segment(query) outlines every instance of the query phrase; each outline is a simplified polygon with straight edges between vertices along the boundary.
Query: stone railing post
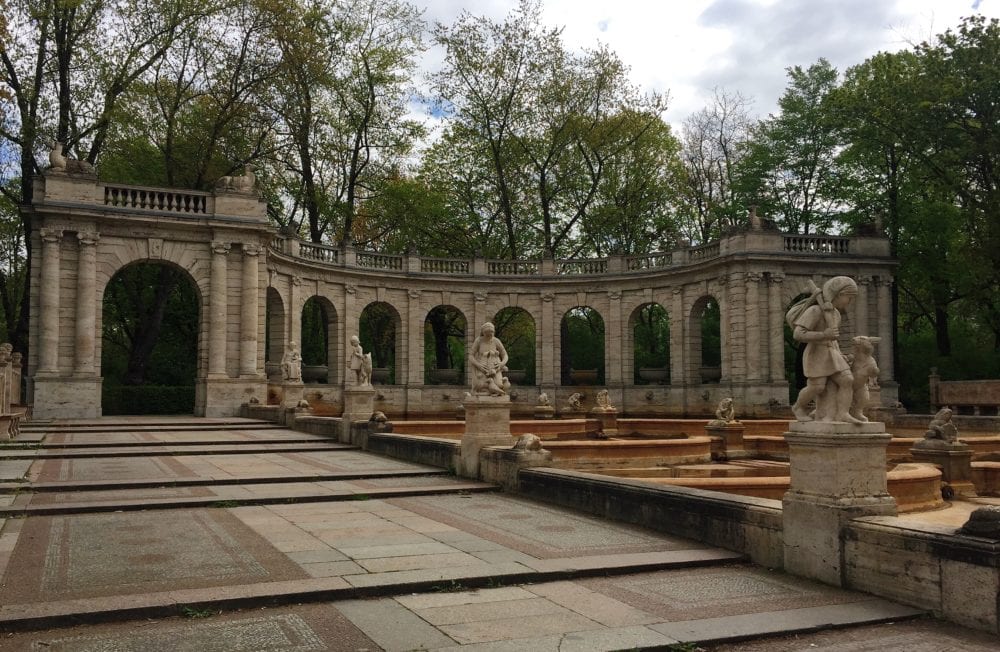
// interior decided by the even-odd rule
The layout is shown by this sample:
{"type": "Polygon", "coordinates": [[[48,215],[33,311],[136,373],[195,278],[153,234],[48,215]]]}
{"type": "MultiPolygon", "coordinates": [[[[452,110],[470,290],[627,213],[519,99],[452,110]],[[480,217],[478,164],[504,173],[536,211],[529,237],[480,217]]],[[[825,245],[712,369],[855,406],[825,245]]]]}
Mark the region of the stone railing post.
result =
{"type": "Polygon", "coordinates": [[[609,255],[607,259],[607,273],[621,273],[625,271],[625,255],[620,254],[609,255]]]}
{"type": "Polygon", "coordinates": [[[782,273],[768,273],[768,299],[769,341],[768,345],[769,351],[769,381],[773,383],[785,381],[784,360],[784,308],[782,298],[782,284],[785,278],[782,273]]]}
{"type": "Polygon", "coordinates": [[[228,272],[228,254],[230,250],[230,242],[212,241],[211,246],[209,321],[209,348],[208,375],[217,377],[226,375],[227,340],[226,335],[228,308],[227,276],[228,272]]]}
{"type": "Polygon", "coordinates": [[[21,389],[23,373],[22,354],[18,352],[14,352],[11,357],[11,379],[10,383],[11,391],[11,404],[20,405],[22,401],[21,389]]]}
{"type": "Polygon", "coordinates": [[[74,373],[78,375],[93,375],[95,371],[97,293],[96,288],[96,246],[99,236],[96,232],[81,231],[77,233],[79,248],[77,280],[75,339],[75,358],[74,373]]]}
{"type": "Polygon", "coordinates": [[[244,243],[243,248],[243,262],[241,292],[240,367],[240,376],[255,376],[257,372],[258,346],[259,292],[259,260],[261,249],[258,245],[244,243]]]}
{"type": "Polygon", "coordinates": [[[357,251],[350,241],[345,241],[342,246],[342,251],[345,267],[357,267],[357,251]]]}
{"type": "Polygon", "coordinates": [[[477,253],[472,260],[472,271],[474,276],[479,277],[487,276],[487,260],[477,253]]]}
{"type": "Polygon", "coordinates": [[[56,374],[59,368],[59,337],[60,271],[61,243],[63,231],[59,229],[43,228],[40,232],[42,247],[40,266],[39,298],[40,310],[39,373],[56,374]]]}

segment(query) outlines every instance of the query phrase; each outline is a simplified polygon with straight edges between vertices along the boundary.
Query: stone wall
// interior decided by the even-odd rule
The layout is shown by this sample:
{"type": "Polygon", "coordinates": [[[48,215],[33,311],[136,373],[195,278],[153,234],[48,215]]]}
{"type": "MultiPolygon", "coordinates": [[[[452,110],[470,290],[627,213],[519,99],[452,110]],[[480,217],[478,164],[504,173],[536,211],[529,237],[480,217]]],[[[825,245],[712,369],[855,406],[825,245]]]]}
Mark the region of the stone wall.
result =
{"type": "Polygon", "coordinates": [[[435,306],[451,306],[465,316],[467,345],[480,325],[505,308],[522,308],[535,323],[535,386],[515,388],[525,411],[543,390],[559,405],[571,392],[605,389],[620,413],[671,416],[710,414],[721,397],[734,396],[745,416],[769,416],[789,399],[784,372],[784,312],[809,281],[844,273],[859,279],[858,308],[844,320],[843,340],[857,334],[881,335],[880,360],[883,401],[895,402],[889,291],[895,266],[884,238],[787,235],[763,231],[735,233],[718,242],[661,253],[577,261],[504,261],[396,256],[311,244],[275,235],[255,194],[191,192],[101,184],[92,176],[49,172],[37,179],[34,204],[25,209],[34,225],[29,374],[38,417],[94,417],[100,413],[100,334],[104,288],[117,271],[138,261],[162,262],[184,270],[200,295],[196,414],[211,416],[232,415],[251,396],[266,399],[264,352],[277,363],[290,341],[300,341],[303,305],[314,296],[324,305],[329,322],[328,385],[343,385],[346,341],[358,331],[362,311],[376,301],[390,306],[395,322],[395,386],[382,386],[377,410],[408,417],[452,410],[464,388],[424,384],[424,321],[435,306]],[[569,309],[589,305],[605,322],[603,387],[562,387],[559,324],[569,309]],[[651,302],[663,306],[670,319],[670,384],[635,385],[633,328],[638,310],[651,302]],[[710,297],[721,307],[721,379],[702,383],[699,312],[710,297]],[[271,319],[271,342],[265,342],[265,315],[271,319]]]}

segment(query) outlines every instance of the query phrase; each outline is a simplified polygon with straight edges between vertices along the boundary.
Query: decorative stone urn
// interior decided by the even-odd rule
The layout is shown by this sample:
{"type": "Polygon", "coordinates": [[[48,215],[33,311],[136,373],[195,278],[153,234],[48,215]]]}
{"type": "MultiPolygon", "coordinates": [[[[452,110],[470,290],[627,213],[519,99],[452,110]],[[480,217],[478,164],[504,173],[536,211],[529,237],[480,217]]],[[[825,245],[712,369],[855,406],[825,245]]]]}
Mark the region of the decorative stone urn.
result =
{"type": "Polygon", "coordinates": [[[303,365],[301,370],[302,376],[302,381],[305,383],[327,383],[328,373],[328,365],[303,365]]]}
{"type": "Polygon", "coordinates": [[[591,386],[597,384],[598,374],[598,369],[570,369],[570,381],[572,385],[580,385],[591,386]]]}
{"type": "Polygon", "coordinates": [[[449,369],[430,369],[427,373],[430,384],[452,385],[456,385],[460,384],[460,376],[461,374],[459,369],[447,368],[449,369]]]}
{"type": "Polygon", "coordinates": [[[372,375],[371,380],[372,384],[388,384],[390,373],[390,369],[387,367],[374,367],[372,370],[372,375]]]}
{"type": "Polygon", "coordinates": [[[506,374],[511,384],[517,385],[521,385],[525,382],[527,375],[526,370],[522,369],[509,369],[506,374]]]}
{"type": "Polygon", "coordinates": [[[702,384],[715,384],[720,382],[721,378],[721,366],[703,366],[698,368],[702,384]]]}
{"type": "Polygon", "coordinates": [[[656,367],[652,368],[639,368],[638,374],[640,379],[652,383],[661,384],[665,384],[669,377],[669,370],[664,367],[656,367]]]}

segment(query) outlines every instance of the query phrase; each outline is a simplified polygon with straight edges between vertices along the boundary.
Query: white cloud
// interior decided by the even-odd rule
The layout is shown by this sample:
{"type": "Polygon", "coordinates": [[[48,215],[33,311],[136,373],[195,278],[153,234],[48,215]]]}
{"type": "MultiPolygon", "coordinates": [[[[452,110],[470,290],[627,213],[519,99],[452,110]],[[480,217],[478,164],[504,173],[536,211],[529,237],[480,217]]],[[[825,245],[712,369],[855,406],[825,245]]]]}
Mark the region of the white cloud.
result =
{"type": "MultiPolygon", "coordinates": [[[[786,83],[785,68],[796,65],[807,66],[823,56],[841,71],[881,50],[898,50],[927,39],[959,23],[962,16],[980,13],[992,17],[1000,17],[1000,0],[655,0],[544,0],[543,19],[546,25],[562,26],[565,43],[572,48],[591,47],[599,42],[607,43],[631,68],[633,81],[645,89],[670,93],[671,105],[666,117],[675,124],[704,105],[716,85],[752,96],[761,115],[773,111],[786,83]]],[[[501,20],[516,4],[516,0],[477,0],[476,4],[450,0],[416,0],[430,22],[452,23],[465,7],[471,12],[501,20]]],[[[432,51],[425,57],[424,68],[429,70],[441,64],[442,54],[432,51]]]]}

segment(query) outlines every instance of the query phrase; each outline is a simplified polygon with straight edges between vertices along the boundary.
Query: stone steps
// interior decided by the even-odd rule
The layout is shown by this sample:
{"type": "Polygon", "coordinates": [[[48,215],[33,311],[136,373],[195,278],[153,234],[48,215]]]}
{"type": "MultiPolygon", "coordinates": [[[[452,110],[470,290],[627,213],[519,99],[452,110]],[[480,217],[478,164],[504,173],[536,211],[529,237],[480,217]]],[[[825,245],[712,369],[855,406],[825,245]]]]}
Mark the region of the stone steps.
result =
{"type": "Polygon", "coordinates": [[[494,486],[453,477],[446,470],[391,460],[308,436],[263,442],[246,433],[242,444],[226,441],[51,444],[41,429],[43,449],[5,450],[4,465],[31,463],[30,482],[0,483],[0,569],[0,627],[13,650],[101,642],[117,649],[169,649],[183,640],[191,650],[245,638],[248,631],[300,638],[304,649],[466,650],[477,651],[663,649],[671,645],[716,643],[915,618],[922,612],[864,595],[825,587],[746,564],[741,554],[501,493],[494,486]],[[175,475],[152,475],[157,468],[175,475]]]}

